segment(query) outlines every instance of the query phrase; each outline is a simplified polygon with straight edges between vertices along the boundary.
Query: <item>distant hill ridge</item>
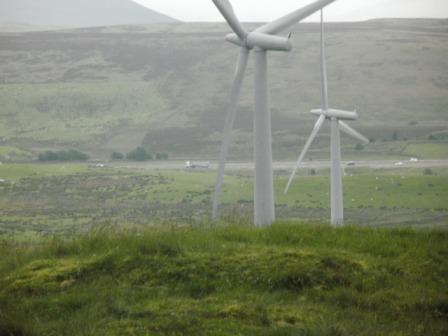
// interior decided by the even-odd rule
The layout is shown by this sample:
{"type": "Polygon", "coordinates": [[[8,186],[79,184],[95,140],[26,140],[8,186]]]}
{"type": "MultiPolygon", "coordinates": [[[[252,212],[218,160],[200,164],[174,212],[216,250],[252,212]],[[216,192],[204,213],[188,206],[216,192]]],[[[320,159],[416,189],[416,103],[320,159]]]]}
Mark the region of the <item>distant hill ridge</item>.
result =
{"type": "Polygon", "coordinates": [[[11,24],[23,24],[31,26],[38,26],[68,28],[95,27],[103,26],[158,23],[177,22],[175,19],[142,6],[130,0],[38,0],[0,0],[0,25],[11,24]]]}
{"type": "MultiPolygon", "coordinates": [[[[229,48],[222,39],[230,30],[225,23],[188,23],[70,29],[58,32],[0,34],[0,146],[14,147],[33,152],[74,148],[96,157],[108,159],[112,151],[126,153],[141,145],[152,153],[169,153],[170,157],[209,161],[215,158],[219,150],[231,82],[230,72],[234,69],[239,48],[229,48]]],[[[361,118],[354,125],[359,131],[376,141],[361,150],[356,149],[356,143],[344,137],[344,158],[381,157],[386,154],[394,157],[426,157],[447,158],[448,130],[447,20],[382,20],[353,23],[333,23],[326,25],[329,32],[327,47],[330,96],[332,104],[343,109],[358,109],[361,118]],[[427,145],[437,145],[438,150],[428,149],[427,145]]],[[[273,54],[270,60],[270,73],[272,112],[273,153],[278,160],[294,160],[315,122],[308,110],[320,105],[319,23],[308,23],[294,27],[294,49],[288,54],[273,54]]],[[[253,65],[251,61],[240,100],[231,160],[248,160],[252,151],[253,113],[253,65]]],[[[313,144],[312,159],[328,159],[329,128],[313,144]]]]}

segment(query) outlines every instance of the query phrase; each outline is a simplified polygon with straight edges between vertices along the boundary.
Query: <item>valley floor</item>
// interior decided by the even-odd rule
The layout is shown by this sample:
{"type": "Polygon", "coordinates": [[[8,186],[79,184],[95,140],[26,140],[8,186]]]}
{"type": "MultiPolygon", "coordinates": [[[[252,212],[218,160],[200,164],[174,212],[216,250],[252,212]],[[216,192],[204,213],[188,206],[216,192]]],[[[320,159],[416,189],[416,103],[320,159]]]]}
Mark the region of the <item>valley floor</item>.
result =
{"type": "MultiPolygon", "coordinates": [[[[4,179],[0,184],[0,235],[13,236],[19,239],[28,239],[51,235],[69,235],[86,232],[98,227],[107,226],[142,229],[153,223],[168,221],[172,223],[181,222],[195,223],[207,220],[211,213],[211,201],[216,174],[213,170],[193,170],[181,169],[181,163],[174,163],[179,169],[162,169],[158,166],[120,167],[100,167],[84,164],[0,164],[0,178],[4,179]]],[[[444,167],[425,168],[414,163],[382,169],[346,166],[344,181],[345,210],[347,223],[365,226],[403,226],[448,228],[448,169],[444,167]]],[[[288,169],[276,170],[275,187],[277,215],[279,219],[292,219],[327,223],[330,211],[329,192],[330,185],[328,168],[323,164],[320,168],[305,167],[301,169],[288,194],[283,193],[289,173],[288,169]]],[[[225,179],[221,210],[221,218],[241,218],[250,222],[253,211],[253,181],[251,170],[230,170],[225,179]]]]}

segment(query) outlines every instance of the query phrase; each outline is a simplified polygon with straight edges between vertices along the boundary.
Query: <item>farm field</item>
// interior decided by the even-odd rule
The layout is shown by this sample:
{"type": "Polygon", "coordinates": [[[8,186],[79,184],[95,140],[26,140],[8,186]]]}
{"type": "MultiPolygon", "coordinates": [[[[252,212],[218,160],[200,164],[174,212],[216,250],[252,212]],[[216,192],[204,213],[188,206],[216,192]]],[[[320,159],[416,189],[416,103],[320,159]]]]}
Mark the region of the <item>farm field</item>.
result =
{"type": "MultiPolygon", "coordinates": [[[[82,164],[0,164],[0,175],[5,181],[0,184],[0,231],[2,235],[26,239],[50,235],[69,235],[103,227],[135,228],[142,229],[155,223],[200,223],[210,218],[211,200],[215,179],[215,172],[175,170],[171,171],[116,168],[97,168],[82,164]]],[[[448,227],[448,171],[444,168],[373,170],[358,168],[347,169],[344,179],[345,208],[348,223],[365,226],[385,226],[448,227]]],[[[286,172],[277,172],[275,183],[277,214],[280,219],[292,219],[316,222],[326,222],[329,217],[329,193],[330,183],[327,169],[316,170],[316,175],[305,175],[308,171],[297,177],[288,195],[282,193],[287,180],[286,172]]],[[[222,217],[250,221],[253,209],[252,178],[250,171],[233,172],[225,178],[221,212],[222,217]]]]}
{"type": "Polygon", "coordinates": [[[428,158],[441,158],[448,157],[448,145],[444,143],[436,144],[431,144],[425,143],[427,144],[411,144],[407,146],[403,154],[405,154],[428,158]]]}

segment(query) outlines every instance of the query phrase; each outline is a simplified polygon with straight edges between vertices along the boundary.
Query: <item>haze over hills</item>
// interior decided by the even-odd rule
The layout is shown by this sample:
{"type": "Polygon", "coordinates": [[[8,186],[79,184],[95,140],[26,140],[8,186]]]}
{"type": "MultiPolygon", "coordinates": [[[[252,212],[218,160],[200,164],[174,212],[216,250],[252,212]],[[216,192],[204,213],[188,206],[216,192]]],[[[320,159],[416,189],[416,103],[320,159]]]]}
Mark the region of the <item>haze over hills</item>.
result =
{"type": "MultiPolygon", "coordinates": [[[[35,152],[56,148],[76,148],[107,158],[114,149],[125,152],[142,144],[153,152],[167,152],[173,157],[198,157],[217,158],[230,87],[238,49],[226,44],[222,37],[229,31],[225,24],[163,24],[147,26],[111,27],[19,34],[0,34],[0,146],[16,147],[35,152]]],[[[446,156],[448,137],[448,42],[448,20],[376,20],[362,23],[334,23],[328,25],[328,65],[331,105],[343,109],[358,109],[361,118],[353,126],[376,141],[361,151],[354,150],[356,143],[344,137],[344,157],[368,155],[397,155],[426,157],[429,142],[437,144],[446,156]]],[[[301,24],[294,30],[294,50],[290,53],[272,53],[269,63],[270,83],[273,117],[274,155],[278,158],[295,159],[315,120],[307,111],[320,106],[319,26],[315,24],[301,24]]],[[[235,141],[231,153],[233,158],[250,159],[252,155],[253,70],[251,61],[245,82],[236,126],[235,141]]],[[[328,129],[312,147],[311,157],[328,157],[328,129]]]]}
{"type": "Polygon", "coordinates": [[[175,22],[176,20],[170,17],[149,9],[130,0],[38,0],[0,0],[0,25],[19,29],[23,25],[29,29],[33,30],[33,27],[50,27],[67,28],[88,27],[121,25],[146,24],[168,22],[175,22]]]}
{"type": "MultiPolygon", "coordinates": [[[[370,0],[366,1],[354,0],[337,0],[325,9],[326,22],[350,22],[381,18],[448,18],[448,2],[444,0],[370,0]]],[[[166,13],[180,19],[185,22],[223,22],[222,16],[210,0],[192,0],[188,1],[182,0],[133,0],[150,8],[166,13]],[[194,9],[191,8],[191,3],[195,3],[194,9]]],[[[283,0],[279,1],[267,0],[249,0],[239,1],[235,0],[231,2],[238,17],[243,22],[267,22],[284,15],[300,7],[312,2],[312,0],[283,0]]],[[[317,13],[304,21],[319,22],[320,17],[317,13]]]]}

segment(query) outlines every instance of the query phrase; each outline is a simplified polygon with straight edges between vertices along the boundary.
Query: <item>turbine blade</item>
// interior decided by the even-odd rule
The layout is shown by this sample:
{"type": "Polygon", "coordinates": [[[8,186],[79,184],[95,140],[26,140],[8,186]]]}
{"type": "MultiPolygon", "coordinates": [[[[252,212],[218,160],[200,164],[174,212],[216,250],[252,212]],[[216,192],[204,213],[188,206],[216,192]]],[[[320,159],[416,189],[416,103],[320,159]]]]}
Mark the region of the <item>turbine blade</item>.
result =
{"type": "Polygon", "coordinates": [[[229,25],[241,40],[245,40],[248,34],[241,24],[237,17],[229,0],[213,0],[214,3],[229,25]]]}
{"type": "Polygon", "coordinates": [[[327,111],[329,107],[328,98],[328,81],[327,74],[326,57],[325,48],[324,27],[324,23],[323,8],[321,11],[321,65],[322,87],[322,110],[327,111]]]}
{"type": "Polygon", "coordinates": [[[310,147],[323,125],[325,120],[325,116],[321,115],[317,121],[308,140],[307,141],[298,159],[295,167],[291,175],[287,185],[284,192],[285,194],[288,192],[291,185],[299,167],[303,160],[310,147]]]}
{"type": "Polygon", "coordinates": [[[365,143],[370,143],[370,140],[355,130],[343,121],[339,121],[340,127],[343,132],[365,143]]]}
{"type": "Polygon", "coordinates": [[[240,97],[240,94],[245,72],[246,71],[249,54],[249,50],[245,48],[241,48],[241,52],[239,58],[234,78],[232,90],[230,96],[230,103],[228,109],[225,125],[223,139],[221,149],[218,169],[218,173],[215,186],[215,190],[213,198],[213,209],[212,213],[213,219],[216,219],[221,195],[226,162],[229,149],[231,142],[232,132],[236,115],[237,108],[240,97]]]}
{"type": "Polygon", "coordinates": [[[336,0],[318,0],[308,5],[278,19],[272,22],[262,26],[255,31],[262,33],[269,34],[277,34],[299,22],[323,8],[336,0]]]}

